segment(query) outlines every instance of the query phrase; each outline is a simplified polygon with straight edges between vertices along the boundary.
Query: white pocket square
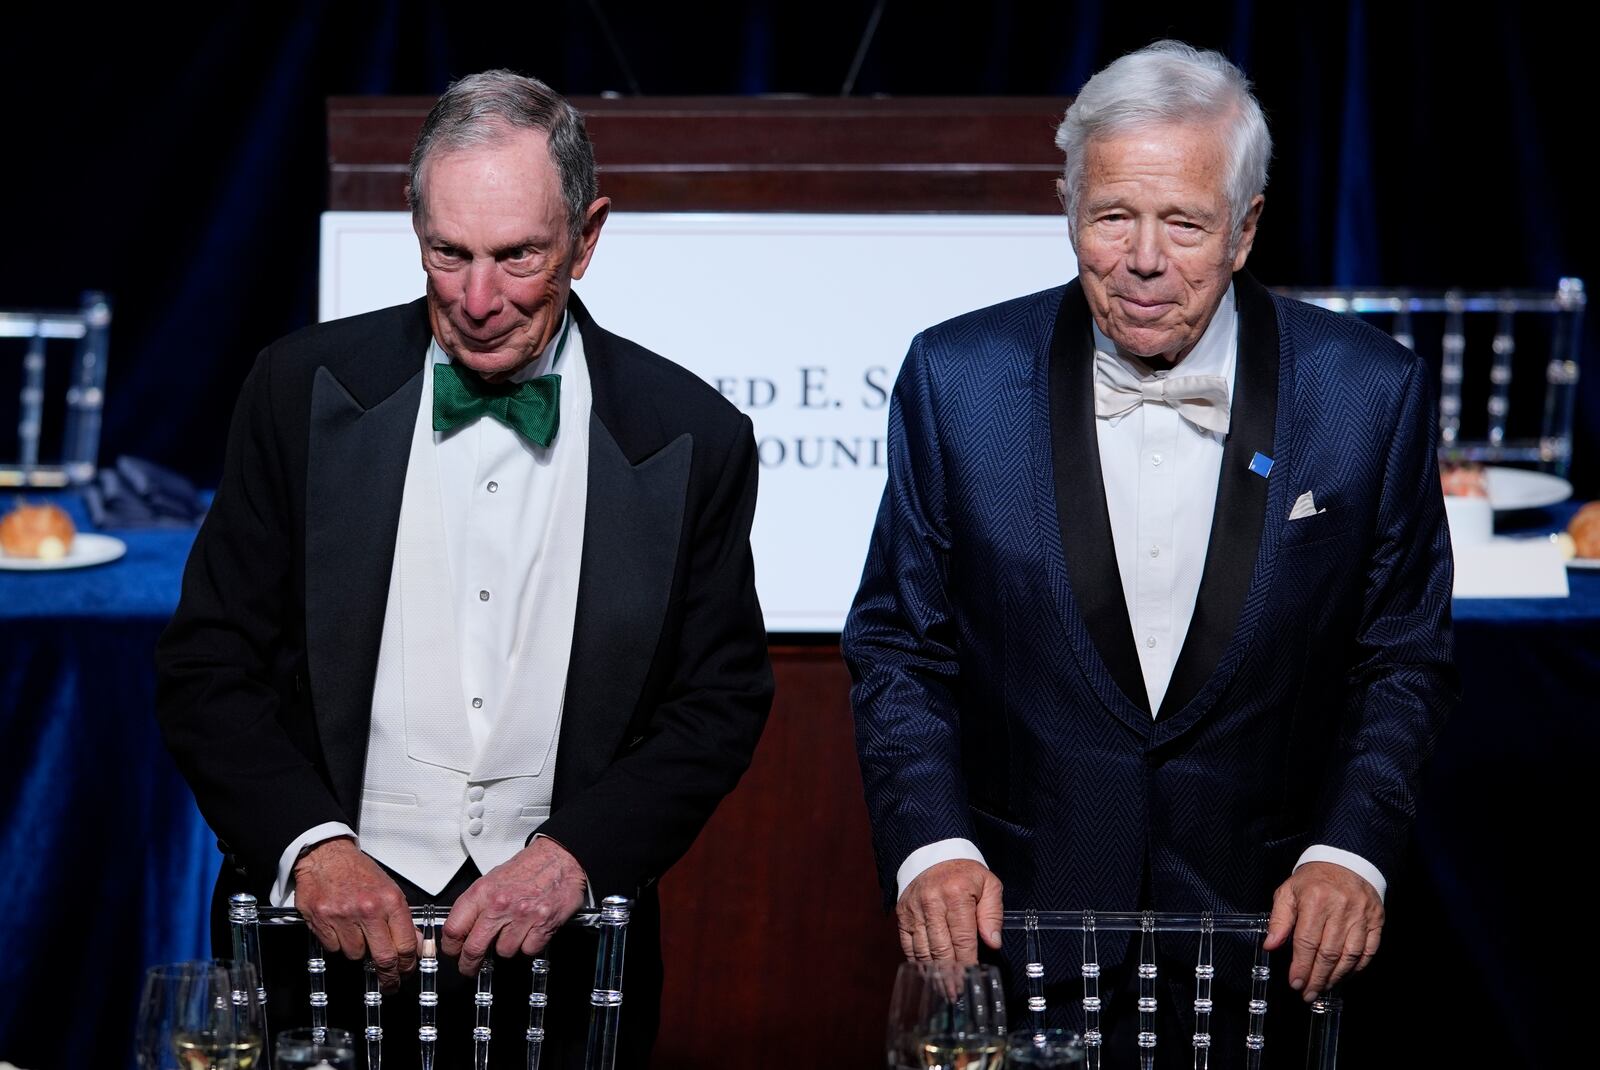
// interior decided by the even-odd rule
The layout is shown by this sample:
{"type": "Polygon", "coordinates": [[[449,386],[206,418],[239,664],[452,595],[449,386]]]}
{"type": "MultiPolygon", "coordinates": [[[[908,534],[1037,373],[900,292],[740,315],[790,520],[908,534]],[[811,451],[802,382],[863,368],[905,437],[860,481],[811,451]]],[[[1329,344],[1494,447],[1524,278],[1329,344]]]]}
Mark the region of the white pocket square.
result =
{"type": "Polygon", "coordinates": [[[1308,490],[1300,495],[1295,502],[1287,519],[1292,521],[1325,512],[1325,509],[1318,509],[1315,503],[1312,491],[1308,490]]]}

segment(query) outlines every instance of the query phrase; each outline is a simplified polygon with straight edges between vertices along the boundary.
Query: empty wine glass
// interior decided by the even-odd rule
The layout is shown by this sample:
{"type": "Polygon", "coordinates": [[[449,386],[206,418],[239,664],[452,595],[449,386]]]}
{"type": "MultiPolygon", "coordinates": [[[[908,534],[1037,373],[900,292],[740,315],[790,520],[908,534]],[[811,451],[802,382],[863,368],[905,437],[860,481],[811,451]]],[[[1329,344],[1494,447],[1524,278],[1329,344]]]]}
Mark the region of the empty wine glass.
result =
{"type": "Polygon", "coordinates": [[[1073,1031],[1057,1028],[1036,1031],[1017,1031],[1009,1039],[1006,1063],[1007,1069],[1028,1068],[1032,1070],[1076,1070],[1084,1065],[1085,1051],[1081,1036],[1073,1031]]]}
{"type": "Polygon", "coordinates": [[[326,1028],[299,1028],[278,1032],[274,1046],[274,1070],[355,1070],[356,1044],[351,1033],[342,1029],[326,1028]]]}
{"type": "Polygon", "coordinates": [[[901,965],[892,994],[886,1048],[889,1070],[998,1070],[1003,1064],[1005,1045],[1004,995],[997,967],[986,965],[961,966],[950,962],[914,962],[901,965]]]}

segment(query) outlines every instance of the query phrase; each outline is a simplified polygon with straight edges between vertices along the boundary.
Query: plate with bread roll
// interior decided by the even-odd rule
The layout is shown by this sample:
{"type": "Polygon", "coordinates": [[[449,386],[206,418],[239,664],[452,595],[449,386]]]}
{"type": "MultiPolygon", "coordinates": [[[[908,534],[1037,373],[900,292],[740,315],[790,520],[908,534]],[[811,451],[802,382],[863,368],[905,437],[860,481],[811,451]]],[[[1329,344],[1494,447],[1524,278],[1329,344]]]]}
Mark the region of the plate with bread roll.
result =
{"type": "Polygon", "coordinates": [[[1560,549],[1569,568],[1593,570],[1600,570],[1600,501],[1586,503],[1573,517],[1566,530],[1552,537],[1560,549]]]}
{"type": "Polygon", "coordinates": [[[1506,512],[1547,507],[1567,500],[1573,493],[1572,485],[1566,479],[1544,472],[1483,464],[1476,462],[1449,459],[1441,457],[1440,472],[1444,495],[1459,497],[1486,498],[1494,512],[1506,512]]]}
{"type": "Polygon", "coordinates": [[[33,505],[20,502],[0,518],[0,570],[35,571],[78,568],[114,561],[124,555],[127,546],[120,540],[106,535],[77,531],[69,515],[57,506],[49,504],[33,505]]]}

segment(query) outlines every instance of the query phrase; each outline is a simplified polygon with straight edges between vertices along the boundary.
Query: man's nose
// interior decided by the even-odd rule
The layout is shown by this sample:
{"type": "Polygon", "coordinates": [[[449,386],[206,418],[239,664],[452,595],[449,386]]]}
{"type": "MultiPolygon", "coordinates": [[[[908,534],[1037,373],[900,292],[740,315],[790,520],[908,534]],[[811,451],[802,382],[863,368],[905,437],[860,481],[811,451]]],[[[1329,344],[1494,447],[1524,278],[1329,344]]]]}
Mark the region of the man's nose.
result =
{"type": "Polygon", "coordinates": [[[480,320],[489,318],[498,310],[500,296],[496,278],[497,266],[492,261],[474,260],[467,269],[463,299],[464,310],[469,317],[480,320]]]}
{"type": "Polygon", "coordinates": [[[1142,221],[1135,226],[1130,242],[1127,255],[1127,264],[1129,271],[1142,277],[1158,276],[1165,270],[1166,258],[1162,242],[1163,238],[1161,224],[1142,221]]]}

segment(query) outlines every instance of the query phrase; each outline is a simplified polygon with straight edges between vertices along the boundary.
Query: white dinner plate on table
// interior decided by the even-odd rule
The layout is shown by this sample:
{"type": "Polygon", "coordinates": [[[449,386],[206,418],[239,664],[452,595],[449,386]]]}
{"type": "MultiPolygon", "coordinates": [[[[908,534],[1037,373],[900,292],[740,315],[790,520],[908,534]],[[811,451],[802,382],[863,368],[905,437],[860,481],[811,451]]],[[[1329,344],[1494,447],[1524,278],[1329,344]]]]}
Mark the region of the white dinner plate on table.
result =
{"type": "Polygon", "coordinates": [[[1509,511],[1540,508],[1566,501],[1573,493],[1573,487],[1567,480],[1547,473],[1499,466],[1486,466],[1484,472],[1487,485],[1487,494],[1494,511],[1509,511]]]}
{"type": "Polygon", "coordinates": [[[52,559],[13,556],[0,551],[0,570],[41,571],[81,568],[110,562],[122,557],[126,551],[126,545],[122,540],[103,534],[79,532],[75,535],[70,551],[63,557],[52,559]]]}

